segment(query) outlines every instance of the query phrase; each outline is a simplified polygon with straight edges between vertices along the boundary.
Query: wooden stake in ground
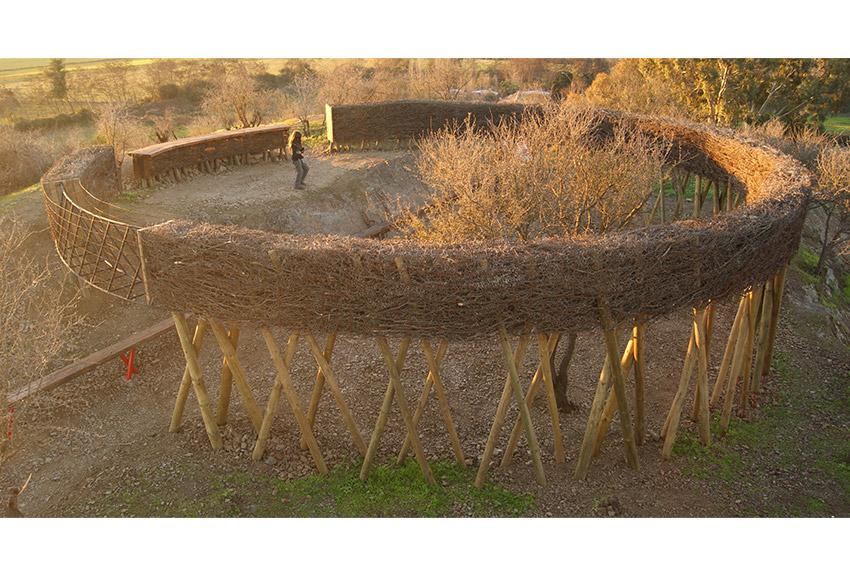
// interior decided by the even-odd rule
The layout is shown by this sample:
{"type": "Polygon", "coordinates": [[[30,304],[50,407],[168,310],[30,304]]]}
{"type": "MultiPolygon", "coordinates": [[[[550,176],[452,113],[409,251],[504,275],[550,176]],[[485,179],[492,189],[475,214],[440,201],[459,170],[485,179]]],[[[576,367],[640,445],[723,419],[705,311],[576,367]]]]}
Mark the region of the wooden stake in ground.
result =
{"type": "Polygon", "coordinates": [[[269,399],[260,434],[252,456],[253,460],[259,460],[263,454],[282,389],[286,395],[300,429],[302,436],[305,440],[319,472],[325,475],[328,471],[307,419],[301,409],[297,394],[291,382],[289,370],[298,340],[299,331],[292,331],[285,353],[282,357],[270,330],[264,328],[262,332],[277,372],[277,377],[269,399]]]}
{"type": "MultiPolygon", "coordinates": [[[[479,467],[474,484],[477,488],[483,487],[485,481],[488,468],[509,406],[512,393],[512,386],[509,373],[502,393],[485,447],[484,453],[482,455],[479,467]]],[[[529,339],[529,332],[527,332],[519,338],[512,358],[515,366],[521,366],[527,347],[529,339]]]]}
{"type": "MultiPolygon", "coordinates": [[[[173,433],[179,431],[186,400],[188,396],[189,389],[192,384],[191,374],[187,363],[179,389],[177,398],[173,412],[171,423],[169,431],[173,433]]],[[[195,330],[192,343],[196,358],[199,356],[204,336],[208,325],[205,319],[199,317],[195,330]]]]}
{"type": "Polygon", "coordinates": [[[248,383],[240,362],[238,358],[226,331],[217,323],[213,319],[208,319],[211,328],[225,357],[247,412],[256,432],[259,433],[263,420],[261,412],[248,383]]]}
{"type": "MultiPolygon", "coordinates": [[[[554,397],[554,385],[550,386],[547,381],[546,386],[547,403],[553,426],[553,437],[554,435],[556,461],[562,464],[565,460],[561,435],[559,418],[557,410],[557,403],[554,397]],[[554,416],[552,412],[553,406],[555,411],[554,416]]],[[[510,464],[521,434],[523,424],[521,416],[518,414],[501,462],[499,467],[506,467],[510,464]]],[[[539,389],[540,382],[545,380],[543,360],[541,360],[526,393],[525,400],[526,405],[530,410],[539,389]]],[[[548,361],[561,337],[557,334],[550,335],[548,339],[543,335],[545,341],[542,345],[547,348],[541,348],[541,334],[538,334],[538,348],[544,350],[548,361]]],[[[548,368],[551,374],[551,363],[548,368]]]]}
{"type": "Polygon", "coordinates": [[[303,336],[310,346],[311,352],[325,376],[325,381],[329,384],[340,411],[356,446],[361,455],[365,456],[366,452],[366,446],[360,434],[341,393],[337,380],[328,362],[325,358],[314,337],[310,332],[305,332],[303,336]]]}
{"type": "MultiPolygon", "coordinates": [[[[425,407],[430,390],[433,383],[445,424],[457,461],[461,466],[466,467],[466,463],[457,433],[454,426],[448,402],[439,372],[439,365],[447,348],[447,341],[442,340],[438,348],[436,357],[434,356],[430,342],[426,341],[422,342],[424,352],[429,368],[429,373],[413,418],[413,426],[417,428],[425,407]]],[[[411,438],[408,433],[398,456],[397,463],[402,464],[411,444],[411,438]]]]}
{"type": "MultiPolygon", "coordinates": [[[[592,453],[594,457],[598,454],[610,424],[618,407],[616,395],[613,388],[609,391],[598,428],[592,453]]],[[[634,338],[631,338],[629,341],[620,361],[621,370],[625,380],[629,376],[631,369],[634,364],[634,338]]],[[[611,363],[607,361],[607,356],[603,367],[602,378],[610,379],[612,374],[611,363]]]]}
{"type": "Polygon", "coordinates": [[[765,378],[769,375],[771,367],[775,337],[783,292],[785,283],[787,268],[782,268],[773,281],[773,290],[774,300],[771,312],[771,318],[766,345],[763,370],[763,374],[765,378]]]}
{"type": "Polygon", "coordinates": [[[193,344],[185,317],[182,313],[172,312],[183,352],[187,362],[187,366],[198,402],[204,424],[212,446],[216,450],[222,449],[223,443],[210,404],[210,400],[204,385],[202,373],[198,361],[198,357],[193,344]]]}
{"type": "Polygon", "coordinates": [[[546,481],[536,437],[528,408],[524,400],[517,369],[512,357],[510,344],[506,333],[504,327],[500,326],[499,333],[499,338],[512,387],[514,399],[518,405],[523,422],[526,435],[531,453],[537,481],[542,486],[546,486],[546,481]]]}
{"type": "MultiPolygon", "coordinates": [[[[307,417],[311,431],[313,426],[324,386],[325,380],[324,372],[319,367],[315,380],[313,391],[308,409],[307,417]]],[[[329,334],[326,339],[323,355],[328,364],[330,361],[336,338],[336,334],[329,334]]],[[[306,438],[302,438],[301,443],[301,450],[307,449],[307,443],[306,438]]]]}
{"type": "Polygon", "coordinates": [[[634,328],[633,335],[634,340],[635,376],[635,438],[638,446],[642,445],[646,433],[645,418],[645,341],[646,323],[640,323],[634,328]]]}
{"type": "MultiPolygon", "coordinates": [[[[222,363],[222,369],[221,386],[219,396],[217,415],[217,425],[226,425],[230,402],[232,387],[232,373],[225,357],[222,363]]],[[[232,348],[236,349],[238,343],[239,331],[239,327],[231,327],[228,336],[231,342],[232,348]]]]}

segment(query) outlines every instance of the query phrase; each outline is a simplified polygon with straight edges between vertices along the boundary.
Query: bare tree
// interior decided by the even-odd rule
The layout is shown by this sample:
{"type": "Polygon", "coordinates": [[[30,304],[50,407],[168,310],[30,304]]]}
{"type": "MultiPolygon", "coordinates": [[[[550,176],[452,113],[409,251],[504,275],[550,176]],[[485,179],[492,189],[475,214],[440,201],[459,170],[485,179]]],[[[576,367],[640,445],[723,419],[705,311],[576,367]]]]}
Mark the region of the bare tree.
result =
{"type": "MultiPolygon", "coordinates": [[[[21,386],[47,373],[53,360],[58,357],[69,336],[69,330],[79,320],[72,312],[76,294],[69,291],[66,277],[51,277],[47,263],[28,256],[25,250],[29,236],[20,221],[12,215],[4,215],[0,220],[0,355],[4,360],[0,364],[0,414],[9,415],[6,399],[12,385],[21,386]]],[[[0,468],[8,454],[9,438],[5,425],[0,438],[0,468]]]]}
{"type": "Polygon", "coordinates": [[[833,144],[822,151],[816,161],[816,178],[819,189],[814,198],[816,205],[822,209],[826,216],[821,248],[815,272],[818,277],[823,273],[827,261],[831,254],[844,251],[850,246],[850,149],[833,144]]]}
{"type": "MultiPolygon", "coordinates": [[[[517,125],[503,123],[485,130],[469,123],[459,129],[447,129],[421,141],[418,163],[419,176],[433,189],[432,208],[424,220],[411,213],[398,225],[402,232],[423,242],[444,243],[461,243],[467,240],[506,240],[523,243],[541,239],[588,233],[603,234],[631,227],[659,179],[667,147],[626,128],[617,128],[612,137],[603,142],[595,135],[601,117],[588,107],[549,107],[542,115],[528,115],[517,125]]],[[[570,409],[567,397],[568,371],[577,335],[569,334],[565,341],[566,350],[556,372],[556,396],[561,409],[570,409]]]]}
{"type": "Polygon", "coordinates": [[[310,136],[309,116],[317,112],[319,105],[318,99],[319,87],[319,80],[315,75],[309,72],[302,72],[296,76],[292,82],[287,99],[288,104],[301,123],[305,136],[310,136]]]}
{"type": "Polygon", "coordinates": [[[202,108],[208,113],[216,117],[222,126],[228,129],[259,126],[268,110],[272,107],[274,96],[271,91],[261,89],[255,77],[260,71],[255,64],[242,61],[215,63],[213,71],[213,86],[207,93],[202,102],[202,108]]]}

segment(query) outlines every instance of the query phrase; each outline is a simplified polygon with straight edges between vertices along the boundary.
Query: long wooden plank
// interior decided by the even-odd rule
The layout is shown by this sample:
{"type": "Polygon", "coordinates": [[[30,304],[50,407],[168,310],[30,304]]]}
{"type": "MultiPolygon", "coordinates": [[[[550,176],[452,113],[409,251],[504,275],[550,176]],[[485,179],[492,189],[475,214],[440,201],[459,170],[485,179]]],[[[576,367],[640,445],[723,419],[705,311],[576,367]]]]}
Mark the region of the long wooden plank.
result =
{"type": "Polygon", "coordinates": [[[174,328],[174,318],[170,318],[128,337],[106,348],[92,354],[52,373],[47,375],[8,395],[6,400],[9,405],[22,400],[35,393],[51,390],[117,357],[133,348],[137,347],[174,328]]]}

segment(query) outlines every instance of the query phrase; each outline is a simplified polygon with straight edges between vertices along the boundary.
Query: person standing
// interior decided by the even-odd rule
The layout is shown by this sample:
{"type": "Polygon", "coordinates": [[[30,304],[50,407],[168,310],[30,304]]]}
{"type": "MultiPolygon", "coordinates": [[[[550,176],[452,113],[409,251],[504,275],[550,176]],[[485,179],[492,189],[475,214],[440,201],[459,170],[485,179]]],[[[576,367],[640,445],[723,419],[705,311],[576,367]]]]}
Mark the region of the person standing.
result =
{"type": "Polygon", "coordinates": [[[295,189],[304,189],[304,180],[309,170],[308,166],[304,161],[303,156],[304,148],[301,141],[302,136],[300,131],[294,131],[289,138],[288,145],[293,163],[296,170],[295,189]]]}

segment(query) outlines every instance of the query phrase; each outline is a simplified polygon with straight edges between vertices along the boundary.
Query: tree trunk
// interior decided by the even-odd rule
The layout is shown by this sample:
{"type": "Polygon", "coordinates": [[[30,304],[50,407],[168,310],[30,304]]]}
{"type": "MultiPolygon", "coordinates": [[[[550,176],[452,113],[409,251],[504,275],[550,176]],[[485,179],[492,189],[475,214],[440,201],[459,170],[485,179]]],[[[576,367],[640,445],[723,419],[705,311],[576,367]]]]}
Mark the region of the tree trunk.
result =
{"type": "Polygon", "coordinates": [[[572,411],[575,406],[567,399],[568,377],[569,366],[574,353],[577,336],[577,333],[570,333],[566,339],[566,348],[556,371],[554,364],[555,360],[555,355],[554,350],[551,357],[552,373],[555,374],[554,383],[554,388],[557,406],[562,411],[568,413],[572,411]]]}
{"type": "Polygon", "coordinates": [[[825,208],[827,215],[826,221],[824,227],[823,245],[819,257],[814,274],[819,278],[822,276],[826,261],[829,255],[829,250],[832,243],[829,238],[829,225],[834,211],[825,208]]]}

